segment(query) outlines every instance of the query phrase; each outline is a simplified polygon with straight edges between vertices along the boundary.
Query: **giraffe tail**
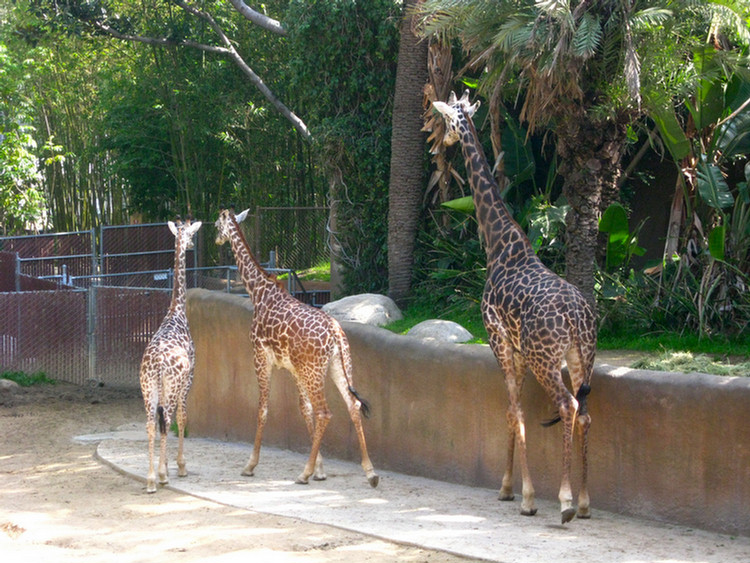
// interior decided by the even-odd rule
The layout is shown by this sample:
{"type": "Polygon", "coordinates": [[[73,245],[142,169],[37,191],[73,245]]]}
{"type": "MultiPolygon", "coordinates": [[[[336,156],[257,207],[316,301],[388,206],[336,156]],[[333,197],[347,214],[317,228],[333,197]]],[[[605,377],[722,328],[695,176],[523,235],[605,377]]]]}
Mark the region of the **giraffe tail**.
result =
{"type": "Polygon", "coordinates": [[[365,418],[369,418],[370,414],[370,406],[368,402],[361,397],[352,385],[349,385],[348,389],[352,396],[359,401],[360,405],[360,411],[365,418]]]}
{"type": "MultiPolygon", "coordinates": [[[[578,415],[587,414],[587,397],[591,390],[590,385],[583,383],[576,394],[576,399],[578,402],[579,408],[578,415]]],[[[558,415],[541,423],[542,427],[550,427],[561,421],[559,413],[558,415]]]]}
{"type": "Polygon", "coordinates": [[[158,422],[161,435],[167,433],[166,421],[164,411],[164,407],[160,405],[157,408],[158,422]]]}
{"type": "Polygon", "coordinates": [[[341,367],[348,384],[348,391],[360,404],[360,411],[363,417],[369,418],[371,410],[368,402],[359,395],[353,385],[350,370],[347,369],[347,365],[351,366],[350,354],[350,350],[347,339],[342,327],[335,322],[336,327],[336,331],[339,343],[339,356],[341,363],[341,367]]]}

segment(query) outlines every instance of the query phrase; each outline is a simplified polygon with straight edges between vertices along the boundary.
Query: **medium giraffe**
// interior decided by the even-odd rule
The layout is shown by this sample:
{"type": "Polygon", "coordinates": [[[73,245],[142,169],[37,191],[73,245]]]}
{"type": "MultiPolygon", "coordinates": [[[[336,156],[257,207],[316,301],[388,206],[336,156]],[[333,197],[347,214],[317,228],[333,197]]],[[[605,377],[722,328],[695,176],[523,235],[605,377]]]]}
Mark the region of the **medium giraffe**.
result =
{"type": "Polygon", "coordinates": [[[266,273],[253,256],[239,225],[247,217],[248,209],[236,216],[231,209],[222,209],[216,224],[218,245],[229,241],[235,257],[240,275],[253,303],[254,311],[251,329],[251,338],[254,349],[254,364],[259,386],[259,403],[254,451],[241,474],[251,476],[258,462],[263,430],[267,417],[267,407],[271,370],[273,366],[288,369],[294,376],[300,396],[299,405],[312,441],[311,453],[302,473],[296,479],[297,484],[307,484],[311,475],[317,480],[326,479],[319,451],[324,432],[331,417],[324,394],[325,376],[329,374],[344,400],[357,433],[362,458],[361,463],[371,487],[377,487],[379,479],[368,456],[360,414],[368,415],[368,407],[354,389],[352,381],[352,364],[348,340],[339,323],[323,311],[302,303],[289,294],[273,277],[266,273]]]}
{"type": "Polygon", "coordinates": [[[154,469],[154,457],[156,426],[158,421],[160,436],[159,483],[163,485],[168,483],[166,452],[167,430],[170,426],[172,414],[176,412],[178,431],[178,476],[183,477],[187,475],[183,451],[184,431],[187,418],[186,411],[187,396],[193,379],[194,349],[186,315],[186,251],[193,248],[193,237],[200,227],[202,222],[167,222],[175,238],[174,283],[170,307],[160,327],[152,338],[143,355],[140,373],[140,383],[147,416],[147,428],[149,444],[149,470],[147,478],[147,492],[156,493],[156,475],[154,469]]]}
{"type": "Polygon", "coordinates": [[[490,345],[504,374],[509,397],[508,414],[509,442],[506,468],[500,493],[500,500],[513,500],[512,478],[514,447],[518,445],[522,475],[522,515],[535,515],[534,491],[527,462],[524,418],[520,400],[526,369],[530,369],[557,407],[559,416],[548,424],[563,420],[563,458],[562,479],[559,494],[562,522],[567,523],[576,515],[570,481],[570,471],[575,425],[580,431],[582,455],[582,481],[578,501],[578,518],[590,518],[590,503],[587,486],[587,457],[588,435],[591,419],[587,411],[586,397],[589,392],[596,345],[596,325],[594,312],[577,288],[547,269],[538,258],[524,232],[510,215],[479,143],[472,117],[480,102],[469,104],[468,89],[459,101],[452,92],[448,103],[434,102],[433,106],[443,117],[446,123],[445,144],[450,145],[460,140],[470,181],[479,229],[487,254],[487,277],[481,305],[483,320],[488,333],[490,345]],[[566,360],[575,397],[567,390],[561,371],[563,359],[566,360]]]}

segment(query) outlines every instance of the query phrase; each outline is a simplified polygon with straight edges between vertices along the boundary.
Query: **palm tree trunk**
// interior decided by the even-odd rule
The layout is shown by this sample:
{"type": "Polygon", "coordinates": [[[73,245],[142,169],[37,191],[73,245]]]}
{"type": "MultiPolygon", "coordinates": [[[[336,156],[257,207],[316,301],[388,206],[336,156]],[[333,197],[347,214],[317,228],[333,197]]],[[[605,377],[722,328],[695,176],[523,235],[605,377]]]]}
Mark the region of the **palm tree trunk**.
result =
{"type": "Polygon", "coordinates": [[[414,244],[422,206],[424,186],[424,136],[421,130],[423,125],[422,86],[427,81],[427,42],[419,40],[413,29],[413,8],[420,0],[407,0],[404,7],[404,18],[401,24],[400,41],[394,99],[389,190],[388,245],[389,295],[398,305],[403,305],[410,293],[412,276],[414,244]]]}
{"type": "Polygon", "coordinates": [[[564,179],[563,192],[570,207],[566,220],[567,247],[566,256],[566,278],[578,288],[594,309],[596,304],[594,288],[597,258],[603,258],[603,250],[598,228],[599,220],[604,209],[616,200],[619,192],[617,183],[621,169],[621,162],[626,140],[626,129],[615,121],[602,122],[589,120],[586,115],[581,112],[561,122],[557,130],[557,148],[561,163],[559,170],[564,179]]]}

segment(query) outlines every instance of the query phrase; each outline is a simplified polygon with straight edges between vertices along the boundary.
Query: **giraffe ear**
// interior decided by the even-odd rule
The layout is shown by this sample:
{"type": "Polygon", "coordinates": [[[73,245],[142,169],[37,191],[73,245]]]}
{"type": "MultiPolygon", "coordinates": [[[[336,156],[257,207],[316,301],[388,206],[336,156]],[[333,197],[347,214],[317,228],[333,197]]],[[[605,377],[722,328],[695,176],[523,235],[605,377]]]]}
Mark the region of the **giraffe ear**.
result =
{"type": "Polygon", "coordinates": [[[450,105],[443,102],[438,101],[434,101],[432,104],[434,109],[438,111],[442,116],[448,119],[453,119],[457,115],[457,111],[450,105]]]}
{"type": "Polygon", "coordinates": [[[249,210],[249,208],[243,211],[238,215],[236,217],[237,222],[240,223],[243,221],[244,221],[248,214],[249,210]]]}
{"type": "Polygon", "coordinates": [[[480,100],[477,100],[474,104],[469,106],[466,110],[467,116],[472,117],[477,109],[479,108],[481,104],[480,100]]]}
{"type": "Polygon", "coordinates": [[[201,227],[202,223],[201,221],[199,221],[192,223],[189,227],[189,231],[191,235],[195,234],[199,229],[201,227]]]}
{"type": "Polygon", "coordinates": [[[174,222],[170,221],[168,221],[168,226],[173,235],[177,236],[177,228],[174,222]]]}

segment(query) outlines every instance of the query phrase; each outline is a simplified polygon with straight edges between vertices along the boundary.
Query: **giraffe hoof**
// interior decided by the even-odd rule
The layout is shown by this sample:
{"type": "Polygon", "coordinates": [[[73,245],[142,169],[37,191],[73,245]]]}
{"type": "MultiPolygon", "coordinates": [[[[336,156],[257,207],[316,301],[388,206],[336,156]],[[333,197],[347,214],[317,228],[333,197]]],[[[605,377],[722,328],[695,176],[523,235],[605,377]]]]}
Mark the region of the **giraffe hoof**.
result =
{"type": "Polygon", "coordinates": [[[577,513],[576,516],[579,519],[590,519],[591,517],[591,513],[590,508],[581,508],[580,505],[577,513]]]}
{"type": "Polygon", "coordinates": [[[318,481],[322,481],[327,480],[327,476],[324,472],[323,474],[315,475],[313,475],[313,480],[318,481]]]}
{"type": "Polygon", "coordinates": [[[515,497],[515,496],[512,492],[510,493],[503,493],[502,490],[497,498],[501,501],[513,501],[515,497]]]}
{"type": "Polygon", "coordinates": [[[295,479],[295,484],[302,485],[308,485],[309,483],[308,478],[305,478],[301,475],[295,479]]]}
{"type": "Polygon", "coordinates": [[[157,490],[155,482],[149,481],[147,484],[146,492],[150,494],[156,493],[157,490]]]}
{"type": "Polygon", "coordinates": [[[254,470],[243,469],[243,470],[241,473],[242,476],[246,476],[250,477],[254,476],[254,470]]]}
{"type": "Polygon", "coordinates": [[[521,510],[521,514],[525,516],[533,516],[537,513],[537,509],[535,508],[531,508],[533,509],[523,509],[521,510]]]}
{"type": "Polygon", "coordinates": [[[575,517],[576,513],[576,509],[574,508],[569,508],[567,509],[562,511],[561,514],[561,523],[564,524],[569,522],[575,517]]]}
{"type": "Polygon", "coordinates": [[[368,481],[370,485],[372,488],[376,488],[378,486],[379,482],[379,476],[376,474],[374,474],[368,477],[368,481]]]}

